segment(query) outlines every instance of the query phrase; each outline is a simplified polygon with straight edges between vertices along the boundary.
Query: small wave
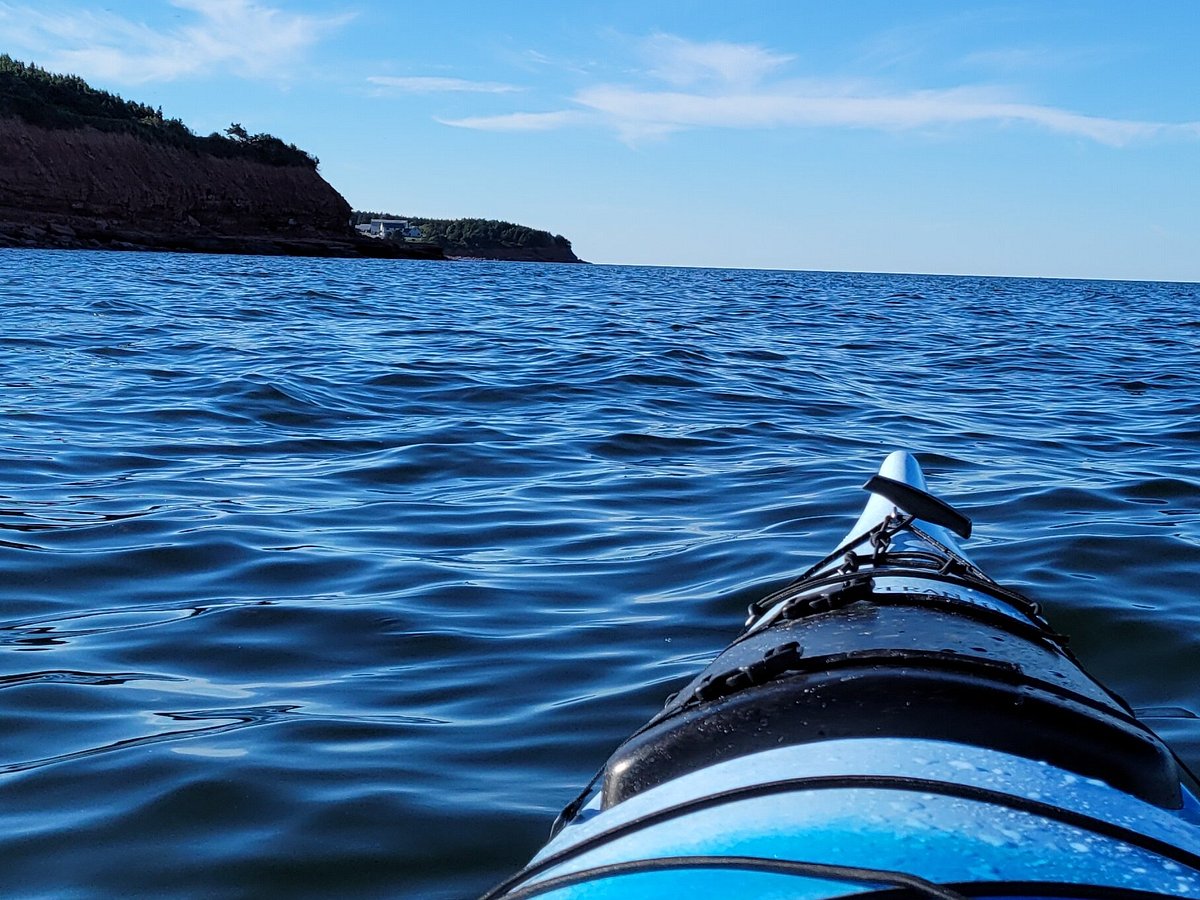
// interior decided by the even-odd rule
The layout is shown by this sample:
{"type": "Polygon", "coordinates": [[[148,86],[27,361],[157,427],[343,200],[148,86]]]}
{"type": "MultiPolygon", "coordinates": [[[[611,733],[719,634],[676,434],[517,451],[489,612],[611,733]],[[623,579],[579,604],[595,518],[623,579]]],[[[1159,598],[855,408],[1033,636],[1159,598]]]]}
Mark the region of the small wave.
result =
{"type": "Polygon", "coordinates": [[[683,436],[672,436],[648,433],[626,432],[612,435],[589,446],[590,452],[601,457],[624,460],[639,460],[672,458],[687,459],[701,451],[716,446],[718,442],[711,439],[683,436]]]}
{"type": "Polygon", "coordinates": [[[60,644],[74,638],[152,627],[198,616],[210,610],[207,606],[187,609],[126,609],[104,610],[0,625],[0,645],[8,644],[17,646],[60,644]]]}
{"type": "Polygon", "coordinates": [[[0,689],[19,687],[34,684],[63,684],[105,686],[122,685],[134,682],[151,682],[155,681],[180,682],[187,680],[182,677],[158,674],[133,672],[87,672],[68,670],[44,670],[33,672],[12,674],[0,676],[0,689]]]}
{"type": "Polygon", "coordinates": [[[122,359],[140,356],[146,351],[128,346],[97,346],[95,347],[84,348],[86,352],[98,357],[117,359],[122,359]]]}
{"type": "Polygon", "coordinates": [[[273,724],[284,720],[297,706],[273,706],[187,712],[166,712],[154,714],[170,722],[183,724],[198,723],[198,727],[173,729],[153,734],[120,740],[108,744],[26,761],[0,764],[0,773],[8,774],[33,770],[94,757],[163,743],[221,734],[246,728],[273,724]]]}

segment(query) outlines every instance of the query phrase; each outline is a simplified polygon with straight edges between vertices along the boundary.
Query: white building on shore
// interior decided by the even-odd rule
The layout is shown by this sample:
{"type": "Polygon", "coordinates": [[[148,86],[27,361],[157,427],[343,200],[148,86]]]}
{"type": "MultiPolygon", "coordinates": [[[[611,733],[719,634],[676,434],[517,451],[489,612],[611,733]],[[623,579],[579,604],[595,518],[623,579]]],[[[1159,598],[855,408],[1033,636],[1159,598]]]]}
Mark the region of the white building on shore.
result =
{"type": "Polygon", "coordinates": [[[371,219],[368,223],[360,224],[355,227],[361,233],[372,238],[400,240],[411,238],[419,238],[421,234],[420,227],[412,224],[408,219],[371,219]]]}

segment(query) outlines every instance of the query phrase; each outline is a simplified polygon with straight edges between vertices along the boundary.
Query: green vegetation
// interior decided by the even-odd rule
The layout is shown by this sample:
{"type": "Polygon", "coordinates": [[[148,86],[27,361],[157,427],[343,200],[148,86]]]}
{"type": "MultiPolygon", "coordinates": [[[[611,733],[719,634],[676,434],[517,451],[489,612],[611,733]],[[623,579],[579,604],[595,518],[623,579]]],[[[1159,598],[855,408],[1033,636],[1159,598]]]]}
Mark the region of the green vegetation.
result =
{"type": "Polygon", "coordinates": [[[498,248],[513,249],[555,248],[569,251],[572,243],[563,236],[504,221],[472,218],[448,219],[432,219],[372,212],[354,211],[352,225],[364,224],[373,219],[406,219],[421,230],[421,241],[436,244],[452,255],[457,251],[481,251],[498,248]]]}
{"type": "Polygon", "coordinates": [[[178,118],[163,118],[163,111],[91,87],[78,76],[53,74],[35,65],[18,61],[6,54],[0,54],[0,116],[15,117],[44,128],[73,129],[89,126],[102,131],[133,134],[141,139],[225,158],[246,158],[274,165],[316,167],[320,161],[302,150],[269,134],[250,134],[239,124],[233,123],[223,136],[214,132],[206,137],[196,135],[178,118]]]}

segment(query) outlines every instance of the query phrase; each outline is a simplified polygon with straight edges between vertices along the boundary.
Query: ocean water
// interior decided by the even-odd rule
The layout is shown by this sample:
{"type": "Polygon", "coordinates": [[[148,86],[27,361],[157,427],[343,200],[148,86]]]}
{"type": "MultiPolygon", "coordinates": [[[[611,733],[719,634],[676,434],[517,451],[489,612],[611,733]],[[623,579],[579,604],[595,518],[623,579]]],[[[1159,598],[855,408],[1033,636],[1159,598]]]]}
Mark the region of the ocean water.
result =
{"type": "MultiPolygon", "coordinates": [[[[477,263],[434,263],[0,250],[0,896],[471,897],[521,865],[545,839],[550,823],[615,746],[740,629],[746,606],[828,551],[858,515],[862,483],[892,448],[916,451],[933,489],[975,518],[972,554],[995,577],[1039,599],[1090,670],[1136,705],[1200,709],[1200,285],[477,263]]],[[[1200,767],[1200,720],[1178,717],[1154,723],[1193,767],[1200,767]]]]}

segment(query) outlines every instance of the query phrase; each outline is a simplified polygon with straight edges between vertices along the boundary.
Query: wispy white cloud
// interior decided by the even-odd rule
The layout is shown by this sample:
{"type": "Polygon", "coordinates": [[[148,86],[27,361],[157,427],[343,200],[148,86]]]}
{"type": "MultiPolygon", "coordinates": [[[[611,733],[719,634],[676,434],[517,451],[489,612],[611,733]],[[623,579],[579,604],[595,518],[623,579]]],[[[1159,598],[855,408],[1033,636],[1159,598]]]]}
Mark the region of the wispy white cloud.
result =
{"type": "Polygon", "coordinates": [[[1061,109],[995,97],[994,92],[963,88],[895,93],[867,92],[853,85],[843,89],[827,84],[815,88],[805,83],[774,86],[767,90],[706,94],[648,91],[603,85],[579,92],[574,101],[602,116],[628,138],[694,128],[849,127],[888,130],[905,130],[971,123],[1026,123],[1116,146],[1138,139],[1167,133],[1178,126],[1082,115],[1061,109]]]}
{"type": "Polygon", "coordinates": [[[507,83],[473,81],[457,78],[429,76],[395,77],[391,76],[370,76],[367,81],[380,87],[403,93],[428,93],[451,92],[488,93],[494,94],[516,92],[524,89],[507,83]]]}
{"type": "Polygon", "coordinates": [[[707,84],[730,85],[750,85],[756,83],[772,71],[792,61],[793,57],[775,53],[757,45],[722,42],[693,42],[673,35],[657,34],[642,43],[642,53],[650,63],[649,74],[677,87],[684,87],[707,84]]]}
{"type": "Polygon", "coordinates": [[[461,118],[457,119],[438,119],[442,124],[474,130],[516,132],[543,131],[555,130],[572,125],[585,124],[589,118],[585,113],[573,110],[566,110],[542,113],[513,113],[490,116],[461,118]]]}
{"type": "Polygon", "coordinates": [[[244,77],[276,77],[290,70],[314,44],[350,20],[352,15],[321,16],[299,14],[253,0],[172,0],[172,5],[193,16],[189,23],[159,29],[112,12],[76,12],[66,15],[27,5],[0,3],[0,31],[11,51],[34,53],[37,62],[49,68],[111,82],[133,84],[212,74],[218,71],[231,71],[244,77]]]}
{"type": "Polygon", "coordinates": [[[630,85],[600,84],[577,91],[572,98],[573,108],[556,112],[524,113],[444,120],[445,124],[482,130],[531,131],[586,125],[612,128],[622,140],[632,143],[689,129],[708,128],[751,129],[794,127],[817,128],[852,128],[897,131],[981,124],[1004,126],[1021,124],[1114,146],[1159,136],[1200,137],[1200,122],[1172,124],[1095,116],[1031,102],[995,88],[964,87],[898,90],[856,79],[808,80],[772,78],[793,59],[753,44],[699,43],[668,35],[655,35],[640,46],[648,64],[645,74],[671,85],[673,90],[630,85]]]}

